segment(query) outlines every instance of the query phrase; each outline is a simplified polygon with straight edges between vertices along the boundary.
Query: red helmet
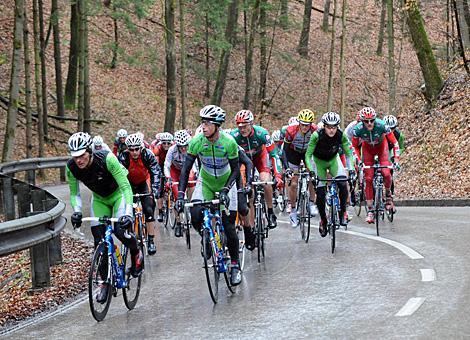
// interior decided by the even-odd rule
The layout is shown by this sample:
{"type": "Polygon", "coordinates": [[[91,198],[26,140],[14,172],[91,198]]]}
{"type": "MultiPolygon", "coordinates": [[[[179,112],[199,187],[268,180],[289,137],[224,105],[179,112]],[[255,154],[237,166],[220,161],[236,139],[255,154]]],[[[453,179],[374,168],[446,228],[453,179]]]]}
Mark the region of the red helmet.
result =
{"type": "Polygon", "coordinates": [[[376,119],[376,113],[374,109],[370,107],[365,107],[359,111],[359,115],[361,120],[367,120],[376,119]]]}
{"type": "Polygon", "coordinates": [[[237,113],[235,117],[236,123],[238,125],[243,125],[250,124],[253,122],[254,118],[253,113],[249,110],[242,110],[238,112],[237,113]]]}

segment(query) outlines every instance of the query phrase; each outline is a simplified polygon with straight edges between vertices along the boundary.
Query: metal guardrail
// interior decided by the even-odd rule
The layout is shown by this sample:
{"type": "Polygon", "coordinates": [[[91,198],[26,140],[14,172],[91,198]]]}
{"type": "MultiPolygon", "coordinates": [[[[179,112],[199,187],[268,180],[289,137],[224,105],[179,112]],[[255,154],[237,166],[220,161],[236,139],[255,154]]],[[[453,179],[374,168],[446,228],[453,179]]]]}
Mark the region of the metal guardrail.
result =
{"type": "Polygon", "coordinates": [[[30,248],[32,278],[33,288],[41,288],[50,285],[50,274],[49,267],[62,261],[61,245],[59,236],[67,221],[62,215],[65,210],[65,203],[46,191],[32,184],[23,182],[10,176],[18,172],[28,171],[28,181],[35,183],[35,171],[48,168],[61,168],[61,174],[64,173],[65,166],[69,157],[55,157],[51,158],[36,158],[0,164],[0,211],[7,221],[0,223],[0,256],[6,255],[30,248]]]}

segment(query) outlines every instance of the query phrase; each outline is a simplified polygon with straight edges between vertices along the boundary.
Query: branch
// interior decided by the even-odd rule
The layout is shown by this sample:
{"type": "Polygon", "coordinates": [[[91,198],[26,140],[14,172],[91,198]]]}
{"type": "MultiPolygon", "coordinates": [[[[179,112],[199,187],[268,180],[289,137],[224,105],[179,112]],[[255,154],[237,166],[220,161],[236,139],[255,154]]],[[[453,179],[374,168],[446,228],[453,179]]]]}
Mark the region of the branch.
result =
{"type": "MultiPolygon", "coordinates": [[[[314,6],[312,6],[312,10],[322,13],[324,13],[324,10],[317,8],[314,6]]],[[[361,24],[358,22],[347,18],[346,20],[347,22],[351,22],[355,24],[361,24]]],[[[304,4],[304,1],[300,0],[297,0],[298,3],[304,4]]],[[[336,18],[342,19],[342,16],[336,16],[336,18]]],[[[329,16],[333,17],[333,14],[329,13],[329,16]]]]}

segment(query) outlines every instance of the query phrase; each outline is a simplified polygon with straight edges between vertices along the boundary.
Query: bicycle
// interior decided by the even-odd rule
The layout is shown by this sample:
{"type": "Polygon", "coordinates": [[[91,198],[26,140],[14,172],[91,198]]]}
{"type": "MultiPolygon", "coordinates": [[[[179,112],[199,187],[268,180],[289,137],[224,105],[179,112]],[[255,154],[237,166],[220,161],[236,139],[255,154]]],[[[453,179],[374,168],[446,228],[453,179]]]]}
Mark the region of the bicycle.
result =
{"type": "Polygon", "coordinates": [[[117,222],[118,218],[100,217],[85,217],[81,221],[95,221],[105,225],[105,235],[100,241],[94,252],[88,277],[88,283],[89,303],[92,314],[95,320],[99,322],[103,320],[107,313],[111,302],[112,296],[116,297],[118,289],[122,289],[124,302],[127,308],[131,310],[135,307],[140,293],[142,274],[135,278],[131,275],[131,256],[127,247],[123,244],[119,247],[114,244],[112,222],[117,222]],[[96,299],[97,294],[99,294],[103,284],[108,284],[107,294],[104,302],[100,303],[96,299]]]}
{"type": "MultiPolygon", "coordinates": [[[[273,184],[273,204],[275,208],[278,208],[281,213],[285,211],[287,203],[287,197],[286,186],[284,185],[280,191],[277,187],[277,185],[273,184]]],[[[285,183],[285,174],[283,174],[282,177],[283,182],[285,183]]]]}
{"type": "MultiPolygon", "coordinates": [[[[186,246],[187,244],[188,249],[191,249],[191,243],[190,230],[192,225],[191,224],[191,220],[190,213],[188,209],[184,209],[184,211],[183,212],[179,214],[179,221],[181,222],[183,235],[185,236],[186,246]]],[[[193,184],[197,183],[197,181],[188,181],[188,184],[193,184]]],[[[189,201],[186,196],[186,193],[185,195],[185,203],[189,203],[189,201]]],[[[173,182],[173,185],[177,185],[180,183],[178,182],[173,182]]],[[[176,224],[176,216],[175,218],[175,226],[176,224]]]]}
{"type": "Polygon", "coordinates": [[[264,192],[264,185],[271,185],[275,182],[269,181],[256,181],[255,179],[252,183],[254,190],[254,203],[253,203],[255,211],[255,225],[254,229],[255,239],[255,245],[258,250],[257,255],[259,264],[261,261],[261,257],[265,258],[265,240],[269,235],[269,228],[267,224],[267,212],[265,199],[264,192]]]}
{"type": "MultiPolygon", "coordinates": [[[[244,226],[241,223],[241,219],[239,213],[237,213],[236,221],[235,225],[236,227],[236,231],[239,241],[239,260],[240,270],[242,270],[243,272],[245,261],[245,254],[246,254],[244,226]]],[[[244,189],[239,189],[238,188],[237,193],[244,193],[246,196],[246,190],[244,189]]]]}
{"type": "Polygon", "coordinates": [[[133,207],[135,220],[134,225],[134,233],[137,239],[138,245],[143,251],[145,253],[144,251],[146,248],[148,253],[147,244],[148,237],[146,225],[145,218],[142,207],[141,198],[154,195],[152,193],[138,194],[132,194],[135,201],[133,203],[133,207]]]}
{"type": "Polygon", "coordinates": [[[368,166],[364,165],[364,169],[368,169],[370,168],[374,169],[373,186],[374,197],[373,202],[373,207],[374,215],[375,219],[376,231],[377,236],[379,236],[379,218],[384,220],[385,210],[385,198],[383,194],[383,175],[381,169],[387,168],[389,169],[393,169],[393,166],[384,166],[380,165],[379,160],[376,155],[374,158],[374,163],[372,166],[368,166]]]}
{"type": "MultiPolygon", "coordinates": [[[[338,194],[338,187],[337,182],[344,182],[350,180],[347,178],[333,178],[323,179],[317,178],[316,183],[317,187],[320,181],[330,183],[327,186],[326,204],[327,212],[327,216],[328,224],[327,222],[328,233],[330,234],[331,246],[331,251],[333,255],[335,250],[336,244],[336,230],[340,228],[340,213],[341,209],[340,204],[340,200],[338,194]]],[[[348,226],[345,226],[346,231],[348,226]]]]}
{"type": "Polygon", "coordinates": [[[308,243],[310,232],[310,217],[309,194],[308,185],[310,180],[308,171],[303,164],[299,169],[298,173],[294,174],[294,176],[299,176],[299,183],[297,187],[297,200],[299,228],[302,240],[308,243]]]}
{"type": "Polygon", "coordinates": [[[228,273],[229,267],[231,262],[226,245],[226,240],[219,207],[220,201],[216,194],[216,199],[208,201],[185,203],[183,207],[188,208],[196,206],[203,206],[203,212],[204,220],[202,230],[202,253],[204,260],[204,267],[209,291],[211,298],[214,303],[218,303],[218,285],[220,278],[220,274],[224,275],[226,284],[230,292],[234,293],[233,287],[230,284],[228,273]]]}
{"type": "Polygon", "coordinates": [[[362,206],[366,206],[365,198],[364,185],[364,173],[362,164],[358,166],[358,174],[354,181],[352,186],[353,190],[351,192],[351,197],[354,197],[354,208],[355,212],[357,216],[360,216],[362,208],[362,206]],[[354,192],[354,196],[353,195],[354,192]]]}
{"type": "Polygon", "coordinates": [[[162,206],[163,214],[163,222],[162,222],[165,228],[168,229],[168,224],[173,229],[174,229],[176,222],[176,213],[174,209],[174,201],[175,201],[171,184],[169,188],[168,189],[166,185],[163,187],[165,187],[163,197],[163,208],[162,206]]]}

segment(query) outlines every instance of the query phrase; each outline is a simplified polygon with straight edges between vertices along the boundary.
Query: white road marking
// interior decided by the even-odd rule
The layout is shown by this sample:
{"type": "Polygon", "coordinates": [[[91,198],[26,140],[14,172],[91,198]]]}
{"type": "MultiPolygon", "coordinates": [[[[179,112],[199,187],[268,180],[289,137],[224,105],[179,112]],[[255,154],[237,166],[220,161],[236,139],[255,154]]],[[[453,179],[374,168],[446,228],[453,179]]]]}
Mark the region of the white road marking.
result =
{"type": "Polygon", "coordinates": [[[414,297],[416,298],[410,298],[406,304],[394,315],[396,316],[409,316],[413,314],[424,302],[426,298],[418,297],[414,297]]]}
{"type": "Polygon", "coordinates": [[[436,277],[436,275],[434,269],[420,269],[422,278],[422,282],[426,282],[435,281],[436,277]]]}

